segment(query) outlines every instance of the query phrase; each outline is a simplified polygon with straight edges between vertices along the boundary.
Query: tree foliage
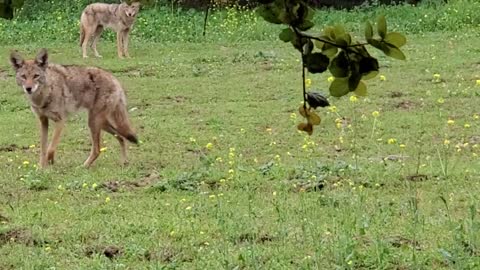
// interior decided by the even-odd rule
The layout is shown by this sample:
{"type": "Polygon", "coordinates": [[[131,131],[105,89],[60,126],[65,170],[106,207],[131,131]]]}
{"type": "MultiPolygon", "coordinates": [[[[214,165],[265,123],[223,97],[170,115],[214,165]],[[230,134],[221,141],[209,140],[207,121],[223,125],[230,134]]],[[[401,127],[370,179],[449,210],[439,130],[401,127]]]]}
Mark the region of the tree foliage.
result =
{"type": "Polygon", "coordinates": [[[14,11],[22,7],[24,0],[0,0],[0,18],[11,19],[12,19],[14,15],[14,11]]]}
{"type": "Polygon", "coordinates": [[[339,24],[325,27],[322,33],[317,35],[305,33],[316,25],[312,21],[315,10],[302,0],[259,0],[261,5],[257,8],[258,14],[269,23],[288,26],[279,32],[279,40],[291,43],[295,49],[299,51],[302,59],[303,105],[299,108],[299,112],[308,122],[298,124],[298,129],[306,132],[311,135],[313,131],[313,126],[320,124],[320,118],[314,110],[318,107],[324,107],[329,105],[325,97],[318,93],[306,91],[305,82],[305,70],[313,74],[322,73],[329,71],[334,78],[329,87],[330,96],[341,97],[353,92],[357,96],[366,96],[367,88],[364,81],[375,77],[379,72],[379,64],[377,59],[370,55],[366,46],[371,46],[381,51],[387,56],[401,60],[407,59],[400,48],[406,44],[405,36],[396,32],[388,32],[387,23],[383,15],[377,19],[375,32],[371,23],[367,21],[365,27],[365,42],[356,41],[345,29],[343,25],[339,24]]]}

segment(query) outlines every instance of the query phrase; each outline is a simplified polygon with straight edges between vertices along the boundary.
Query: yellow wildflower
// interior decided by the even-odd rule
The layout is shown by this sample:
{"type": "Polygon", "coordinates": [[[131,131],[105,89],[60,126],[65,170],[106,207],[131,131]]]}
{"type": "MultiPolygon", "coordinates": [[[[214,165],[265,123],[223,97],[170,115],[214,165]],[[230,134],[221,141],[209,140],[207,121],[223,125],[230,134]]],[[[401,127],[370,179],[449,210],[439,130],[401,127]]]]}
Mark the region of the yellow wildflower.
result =
{"type": "Polygon", "coordinates": [[[109,199],[111,198],[107,196],[105,199],[105,203],[109,203],[111,199],[109,199]]]}
{"type": "Polygon", "coordinates": [[[380,81],[386,81],[386,77],[384,75],[380,75],[379,77],[380,81]]]}
{"type": "Polygon", "coordinates": [[[397,140],[393,138],[389,138],[391,139],[388,139],[387,143],[390,144],[396,144],[397,142],[397,140]]]}
{"type": "Polygon", "coordinates": [[[469,128],[472,126],[468,123],[465,123],[464,126],[464,128],[469,128]]]}
{"type": "Polygon", "coordinates": [[[305,81],[305,85],[307,88],[311,86],[312,82],[311,79],[306,79],[305,81]]]}
{"type": "Polygon", "coordinates": [[[358,101],[358,99],[355,95],[351,95],[353,96],[350,96],[350,100],[353,104],[354,103],[358,101]]]}
{"type": "Polygon", "coordinates": [[[213,148],[213,145],[210,141],[208,144],[207,142],[206,149],[208,149],[209,150],[213,148]]]}
{"type": "Polygon", "coordinates": [[[450,143],[451,142],[447,139],[444,140],[444,145],[449,145],[450,143]]]}
{"type": "Polygon", "coordinates": [[[28,161],[23,161],[23,165],[25,165],[25,166],[30,164],[30,162],[28,161]]]}
{"type": "Polygon", "coordinates": [[[437,101],[437,103],[442,104],[446,101],[442,98],[438,98],[437,101]]]}
{"type": "Polygon", "coordinates": [[[447,121],[448,126],[449,125],[452,125],[456,122],[454,120],[450,119],[447,121]]]}
{"type": "Polygon", "coordinates": [[[100,149],[100,152],[105,152],[107,149],[107,147],[104,147],[100,149]]]}
{"type": "Polygon", "coordinates": [[[334,77],[333,76],[329,76],[327,80],[330,84],[332,82],[334,81],[334,77]]]}
{"type": "Polygon", "coordinates": [[[329,105],[328,110],[333,113],[337,112],[337,107],[335,106],[330,106],[329,105]]]}
{"type": "Polygon", "coordinates": [[[372,116],[376,118],[379,117],[380,114],[379,111],[374,111],[373,113],[372,111],[372,116]]]}

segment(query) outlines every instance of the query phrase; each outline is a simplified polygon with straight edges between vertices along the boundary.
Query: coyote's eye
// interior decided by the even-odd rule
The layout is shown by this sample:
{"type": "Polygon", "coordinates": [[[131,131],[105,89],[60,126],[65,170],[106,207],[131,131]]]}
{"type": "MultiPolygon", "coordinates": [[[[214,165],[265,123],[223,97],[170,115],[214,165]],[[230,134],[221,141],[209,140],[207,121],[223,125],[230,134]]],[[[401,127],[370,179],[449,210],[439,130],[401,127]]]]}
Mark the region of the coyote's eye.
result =
{"type": "Polygon", "coordinates": [[[41,75],[35,74],[33,77],[34,79],[38,79],[40,76],[41,75]]]}
{"type": "Polygon", "coordinates": [[[21,75],[21,77],[20,75],[21,79],[26,80],[26,75],[21,75]]]}

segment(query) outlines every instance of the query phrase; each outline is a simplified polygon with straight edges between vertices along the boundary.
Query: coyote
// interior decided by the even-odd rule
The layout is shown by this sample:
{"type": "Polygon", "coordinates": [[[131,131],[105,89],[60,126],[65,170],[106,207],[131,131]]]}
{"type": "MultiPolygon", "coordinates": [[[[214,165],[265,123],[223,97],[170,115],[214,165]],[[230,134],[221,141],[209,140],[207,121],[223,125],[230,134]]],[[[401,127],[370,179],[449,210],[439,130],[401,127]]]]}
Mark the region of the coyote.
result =
{"type": "Polygon", "coordinates": [[[101,57],[96,48],[98,40],[105,27],[113,29],[117,34],[117,52],[119,58],[129,57],[128,50],[128,36],[133,26],[140,7],[140,2],[135,2],[130,5],[126,3],[116,4],[94,3],[87,6],[81,14],[80,23],[80,45],[82,48],[83,58],[87,58],[87,47],[89,39],[92,38],[91,46],[96,57],[101,57]]]}
{"type": "Polygon", "coordinates": [[[70,65],[61,65],[49,63],[47,49],[41,49],[34,60],[26,60],[16,51],[11,52],[10,61],[16,73],[16,82],[24,91],[27,98],[30,102],[32,111],[37,115],[40,123],[40,167],[46,167],[49,163],[53,164],[55,151],[57,146],[68,115],[82,108],[88,110],[88,123],[92,143],[91,152],[88,158],[83,164],[89,168],[99,155],[100,151],[101,129],[115,136],[120,143],[121,151],[121,160],[122,164],[127,164],[126,140],[138,144],[137,138],[131,127],[127,113],[125,92],[119,82],[111,73],[96,67],[85,67],[70,65]],[[53,121],[55,127],[50,145],[47,149],[49,120],[53,121]]]}

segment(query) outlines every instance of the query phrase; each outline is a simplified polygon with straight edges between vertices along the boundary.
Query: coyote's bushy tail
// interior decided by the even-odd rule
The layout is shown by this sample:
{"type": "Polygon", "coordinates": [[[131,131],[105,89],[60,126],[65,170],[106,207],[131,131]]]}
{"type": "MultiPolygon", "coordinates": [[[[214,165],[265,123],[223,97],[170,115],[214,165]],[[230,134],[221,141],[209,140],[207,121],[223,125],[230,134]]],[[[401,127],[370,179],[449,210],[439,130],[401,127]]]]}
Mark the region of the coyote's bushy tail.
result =
{"type": "Polygon", "coordinates": [[[133,143],[138,144],[138,139],[135,133],[131,127],[130,121],[129,121],[128,117],[128,113],[125,104],[124,104],[120,102],[116,107],[112,113],[113,126],[114,128],[118,133],[120,135],[125,138],[129,141],[133,143]]]}

